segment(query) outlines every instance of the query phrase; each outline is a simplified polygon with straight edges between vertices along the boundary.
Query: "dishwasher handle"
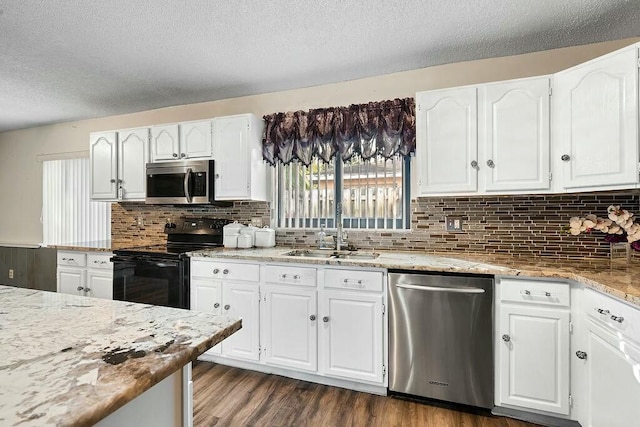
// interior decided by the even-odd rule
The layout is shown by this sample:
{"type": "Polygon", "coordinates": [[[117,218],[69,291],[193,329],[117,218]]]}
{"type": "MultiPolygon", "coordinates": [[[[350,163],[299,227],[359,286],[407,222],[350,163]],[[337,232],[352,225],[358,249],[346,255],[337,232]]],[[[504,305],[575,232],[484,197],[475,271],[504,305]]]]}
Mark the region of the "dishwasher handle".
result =
{"type": "Polygon", "coordinates": [[[427,291],[436,292],[448,292],[457,293],[478,294],[485,293],[485,289],[480,288],[464,287],[443,287],[422,285],[407,283],[397,283],[395,287],[406,289],[427,291]]]}

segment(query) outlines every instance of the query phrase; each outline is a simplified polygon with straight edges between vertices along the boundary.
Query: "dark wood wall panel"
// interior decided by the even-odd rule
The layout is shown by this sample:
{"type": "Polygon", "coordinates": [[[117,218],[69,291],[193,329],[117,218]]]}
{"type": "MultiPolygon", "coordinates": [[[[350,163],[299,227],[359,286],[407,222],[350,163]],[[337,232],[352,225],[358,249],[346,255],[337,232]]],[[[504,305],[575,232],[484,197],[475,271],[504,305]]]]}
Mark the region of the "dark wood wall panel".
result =
{"type": "Polygon", "coordinates": [[[57,250],[49,248],[30,248],[0,247],[0,284],[33,289],[52,291],[56,291],[56,258],[57,250]],[[14,277],[9,279],[9,270],[14,269],[14,277]]]}

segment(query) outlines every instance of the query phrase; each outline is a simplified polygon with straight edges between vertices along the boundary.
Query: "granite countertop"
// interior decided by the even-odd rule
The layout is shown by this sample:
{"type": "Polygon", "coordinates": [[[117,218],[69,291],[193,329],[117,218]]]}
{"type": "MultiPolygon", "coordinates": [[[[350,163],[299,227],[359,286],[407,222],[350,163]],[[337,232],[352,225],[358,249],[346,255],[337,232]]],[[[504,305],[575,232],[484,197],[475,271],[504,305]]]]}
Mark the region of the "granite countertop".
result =
{"type": "Polygon", "coordinates": [[[388,252],[380,251],[380,256],[372,260],[335,259],[283,256],[294,248],[274,247],[257,249],[211,249],[189,253],[193,257],[207,257],[254,260],[258,262],[292,262],[299,263],[414,270],[420,271],[449,272],[564,279],[572,280],[624,300],[640,307],[640,262],[634,259],[630,263],[605,260],[557,260],[540,258],[457,253],[444,253],[426,254],[418,252],[388,252]]]}
{"type": "Polygon", "coordinates": [[[242,322],[236,318],[186,310],[0,286],[0,423],[4,426],[92,425],[173,373],[240,328],[242,322]]]}

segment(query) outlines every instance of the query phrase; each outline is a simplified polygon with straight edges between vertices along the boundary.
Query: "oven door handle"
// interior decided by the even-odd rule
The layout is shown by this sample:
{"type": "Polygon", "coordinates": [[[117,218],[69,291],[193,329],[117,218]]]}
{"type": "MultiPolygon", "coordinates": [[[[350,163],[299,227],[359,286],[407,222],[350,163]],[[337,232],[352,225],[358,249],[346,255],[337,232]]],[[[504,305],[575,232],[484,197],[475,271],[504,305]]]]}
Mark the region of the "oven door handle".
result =
{"type": "Polygon", "coordinates": [[[485,290],[481,288],[459,287],[445,287],[429,286],[421,285],[406,283],[397,283],[395,287],[406,289],[441,292],[465,293],[474,294],[485,293],[485,290]]]}
{"type": "Polygon", "coordinates": [[[186,199],[188,204],[192,203],[192,200],[191,195],[189,191],[189,182],[191,177],[192,169],[193,168],[189,167],[186,170],[184,181],[184,190],[186,199]]]}
{"type": "Polygon", "coordinates": [[[165,268],[169,267],[169,268],[178,266],[179,265],[175,263],[157,262],[153,264],[160,268],[165,268]]]}

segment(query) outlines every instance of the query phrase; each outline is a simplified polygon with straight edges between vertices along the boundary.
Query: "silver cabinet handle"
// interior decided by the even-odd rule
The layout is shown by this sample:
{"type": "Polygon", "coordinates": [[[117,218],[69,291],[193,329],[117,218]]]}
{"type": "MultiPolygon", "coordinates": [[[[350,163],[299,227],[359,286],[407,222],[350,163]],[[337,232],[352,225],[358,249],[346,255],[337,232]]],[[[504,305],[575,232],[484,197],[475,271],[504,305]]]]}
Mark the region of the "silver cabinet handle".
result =
{"type": "Polygon", "coordinates": [[[214,303],[214,308],[219,308],[220,304],[221,303],[216,303],[218,302],[214,303]]]}
{"type": "Polygon", "coordinates": [[[596,308],[596,310],[599,314],[608,315],[610,314],[610,311],[606,309],[596,308]]]}
{"type": "Polygon", "coordinates": [[[329,318],[328,316],[324,316],[322,320],[326,323],[329,322],[329,318]]]}
{"type": "Polygon", "coordinates": [[[86,287],[84,289],[85,292],[89,292],[92,290],[90,288],[86,287]]]}
{"type": "Polygon", "coordinates": [[[173,156],[175,158],[179,157],[178,156],[178,154],[177,153],[173,153],[172,157],[173,156]]]}
{"type": "Polygon", "coordinates": [[[315,315],[312,315],[308,318],[312,321],[315,321],[316,320],[316,316],[315,315]]]}
{"type": "Polygon", "coordinates": [[[299,275],[295,275],[293,276],[294,280],[296,280],[300,279],[300,276],[299,275]]]}
{"type": "Polygon", "coordinates": [[[504,334],[503,336],[502,334],[502,340],[505,342],[510,342],[511,340],[510,336],[508,334],[504,334]]]}
{"type": "Polygon", "coordinates": [[[286,279],[287,275],[288,274],[281,274],[281,278],[284,279],[286,279]]]}
{"type": "Polygon", "coordinates": [[[229,310],[230,308],[230,304],[229,306],[228,304],[224,306],[225,311],[226,310],[229,310]]]}
{"type": "Polygon", "coordinates": [[[398,283],[397,282],[396,287],[405,289],[418,290],[429,291],[442,292],[465,293],[470,293],[474,294],[478,293],[483,293],[486,291],[480,288],[458,287],[444,287],[426,286],[414,284],[398,283]]]}
{"type": "Polygon", "coordinates": [[[229,273],[229,270],[228,269],[224,269],[223,271],[223,275],[224,273],[225,275],[229,273]]]}
{"type": "Polygon", "coordinates": [[[181,153],[180,157],[181,156],[183,158],[187,157],[186,156],[186,154],[185,153],[181,153]]]}
{"type": "Polygon", "coordinates": [[[219,273],[219,269],[217,268],[216,267],[213,271],[213,274],[217,274],[219,273]]]}
{"type": "Polygon", "coordinates": [[[348,279],[346,277],[343,281],[345,284],[348,283],[348,279]]]}
{"type": "Polygon", "coordinates": [[[583,351],[576,351],[576,356],[580,359],[584,360],[587,359],[587,353],[583,351]]]}
{"type": "Polygon", "coordinates": [[[620,316],[611,315],[610,319],[611,318],[614,322],[615,321],[619,323],[622,323],[624,321],[624,317],[620,316]]]}
{"type": "Polygon", "coordinates": [[[214,176],[215,179],[219,179],[220,177],[220,176],[217,172],[214,176]]]}
{"type": "Polygon", "coordinates": [[[494,164],[493,160],[489,159],[486,163],[488,167],[493,168],[495,167],[495,162],[494,164]]]}
{"type": "Polygon", "coordinates": [[[115,179],[111,179],[110,182],[112,183],[116,183],[116,180],[115,179]]]}
{"type": "Polygon", "coordinates": [[[472,160],[470,164],[472,168],[477,169],[478,169],[478,162],[476,160],[472,160]]]}
{"type": "Polygon", "coordinates": [[[77,289],[77,291],[82,291],[86,290],[81,286],[78,286],[77,289]]]}
{"type": "Polygon", "coordinates": [[[570,155],[566,154],[564,154],[561,156],[561,160],[565,162],[571,161],[569,160],[571,159],[570,155]]]}

